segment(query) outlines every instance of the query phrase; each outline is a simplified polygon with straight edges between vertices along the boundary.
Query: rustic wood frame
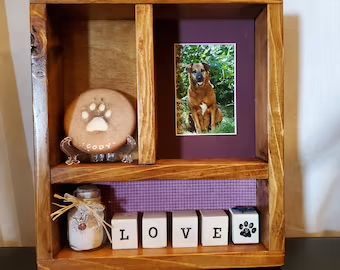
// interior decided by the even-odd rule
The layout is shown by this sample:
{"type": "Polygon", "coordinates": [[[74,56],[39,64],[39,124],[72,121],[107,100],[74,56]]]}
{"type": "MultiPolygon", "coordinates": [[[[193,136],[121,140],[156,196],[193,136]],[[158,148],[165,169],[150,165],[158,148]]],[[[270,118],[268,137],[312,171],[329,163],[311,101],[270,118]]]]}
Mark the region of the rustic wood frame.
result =
{"type": "MultiPolygon", "coordinates": [[[[31,30],[35,40],[35,46],[32,50],[32,67],[35,165],[37,244],[38,269],[103,269],[121,267],[128,269],[157,267],[170,269],[252,267],[279,266],[284,263],[284,177],[283,154],[283,19],[282,0],[31,0],[31,30]],[[266,6],[255,20],[256,137],[256,151],[257,159],[243,160],[205,160],[195,161],[173,160],[156,160],[156,136],[157,132],[155,110],[153,22],[153,4],[185,4],[183,3],[228,4],[262,4],[266,6]],[[63,248],[58,223],[51,222],[50,215],[52,210],[51,199],[55,184],[73,184],[93,182],[94,177],[97,182],[118,181],[132,181],[152,179],[257,179],[257,205],[261,212],[261,245],[231,245],[224,247],[202,247],[183,249],[170,248],[153,250],[142,249],[125,251],[112,251],[109,247],[90,252],[74,252],[67,248],[63,248]],[[62,68],[58,55],[58,41],[50,32],[50,20],[45,6],[51,4],[72,4],[106,3],[135,5],[137,68],[138,137],[139,141],[139,164],[124,165],[120,164],[85,164],[69,167],[58,163],[57,150],[49,148],[51,121],[56,121],[48,116],[52,109],[56,115],[62,114],[49,100],[48,94],[58,83],[55,79],[62,68]],[[55,158],[50,156],[50,152],[55,153],[55,158]]],[[[61,123],[53,123],[53,126],[60,127],[61,123]]],[[[58,102],[58,97],[53,97],[54,102],[58,102]]]]}

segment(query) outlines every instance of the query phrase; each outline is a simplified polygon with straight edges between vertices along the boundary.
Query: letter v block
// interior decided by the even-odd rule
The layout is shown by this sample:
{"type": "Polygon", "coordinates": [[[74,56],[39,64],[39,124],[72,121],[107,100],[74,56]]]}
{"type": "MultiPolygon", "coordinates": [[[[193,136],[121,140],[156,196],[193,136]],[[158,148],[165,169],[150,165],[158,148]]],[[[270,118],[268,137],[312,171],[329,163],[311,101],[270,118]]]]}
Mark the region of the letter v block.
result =
{"type": "Polygon", "coordinates": [[[228,216],[225,211],[221,210],[201,210],[200,213],[201,235],[201,242],[202,246],[215,246],[228,245],[228,216]]]}
{"type": "Polygon", "coordinates": [[[144,212],[142,219],[142,244],[143,248],[163,248],[167,246],[167,221],[166,212],[144,212]]]}
{"type": "Polygon", "coordinates": [[[198,247],[198,217],[195,211],[176,211],[172,213],[172,245],[174,248],[187,247],[198,247]]]}
{"type": "Polygon", "coordinates": [[[131,213],[117,213],[113,216],[111,221],[112,229],[112,249],[116,250],[117,249],[138,249],[138,224],[137,222],[138,214],[135,212],[131,213]]]}

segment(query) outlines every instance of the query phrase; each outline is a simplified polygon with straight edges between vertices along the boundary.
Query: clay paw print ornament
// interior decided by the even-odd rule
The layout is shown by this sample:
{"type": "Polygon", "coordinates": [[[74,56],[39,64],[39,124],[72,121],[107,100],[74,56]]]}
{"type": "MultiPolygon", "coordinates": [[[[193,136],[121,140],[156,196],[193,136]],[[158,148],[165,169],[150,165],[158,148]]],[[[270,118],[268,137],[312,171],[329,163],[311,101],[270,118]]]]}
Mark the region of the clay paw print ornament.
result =
{"type": "MultiPolygon", "coordinates": [[[[64,126],[67,137],[61,143],[61,148],[69,157],[65,164],[70,164],[79,163],[79,158],[84,154],[90,155],[90,160],[97,160],[104,161],[105,158],[100,158],[109,153],[110,161],[117,161],[112,159],[112,153],[116,153],[119,149],[123,148],[130,154],[137,144],[132,137],[136,124],[136,118],[134,109],[128,100],[124,95],[117,91],[106,89],[93,89],[82,93],[68,108],[65,114],[64,122],[64,126]],[[73,146],[77,149],[72,149],[73,146]]],[[[132,159],[120,154],[115,155],[117,159],[132,161],[132,159]]]]}

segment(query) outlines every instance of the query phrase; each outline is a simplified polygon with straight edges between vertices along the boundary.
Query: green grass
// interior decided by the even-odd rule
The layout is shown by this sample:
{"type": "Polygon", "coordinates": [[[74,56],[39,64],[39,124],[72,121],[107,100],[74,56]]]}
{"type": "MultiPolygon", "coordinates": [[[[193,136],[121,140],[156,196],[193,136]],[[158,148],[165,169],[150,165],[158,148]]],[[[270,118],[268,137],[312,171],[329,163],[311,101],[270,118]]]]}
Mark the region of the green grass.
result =
{"type": "MultiPolygon", "coordinates": [[[[185,135],[192,135],[196,133],[190,131],[191,128],[189,118],[190,112],[188,104],[187,97],[183,97],[177,104],[177,133],[185,135]]],[[[221,110],[223,114],[223,119],[221,123],[217,126],[215,130],[208,132],[204,134],[234,134],[236,129],[235,125],[234,112],[234,105],[224,106],[218,105],[221,110]]]]}
{"type": "Polygon", "coordinates": [[[207,132],[210,134],[231,134],[235,133],[235,129],[234,112],[234,105],[226,106],[221,106],[220,104],[219,108],[222,110],[223,116],[224,116],[222,122],[215,128],[217,129],[207,132]]]}

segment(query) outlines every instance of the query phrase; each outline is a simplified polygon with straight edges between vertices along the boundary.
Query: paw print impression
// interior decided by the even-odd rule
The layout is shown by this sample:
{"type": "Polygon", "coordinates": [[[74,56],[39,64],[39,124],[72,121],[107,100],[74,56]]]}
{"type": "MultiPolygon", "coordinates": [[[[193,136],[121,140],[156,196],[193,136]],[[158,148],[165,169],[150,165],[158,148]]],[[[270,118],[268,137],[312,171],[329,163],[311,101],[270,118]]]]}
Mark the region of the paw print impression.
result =
{"type": "Polygon", "coordinates": [[[245,223],[239,225],[240,233],[241,236],[246,237],[250,237],[255,233],[257,229],[255,228],[253,223],[248,223],[248,221],[243,222],[245,223]]]}
{"type": "Polygon", "coordinates": [[[64,121],[65,132],[67,136],[72,138],[72,145],[83,152],[91,154],[102,154],[113,153],[126,144],[127,137],[133,134],[136,126],[136,114],[133,106],[126,96],[118,91],[107,89],[92,89],[83,92],[71,103],[65,112],[64,121]]]}
{"type": "Polygon", "coordinates": [[[86,122],[86,131],[91,133],[94,132],[105,132],[109,129],[108,121],[110,118],[112,114],[112,112],[107,103],[106,105],[102,98],[99,102],[93,101],[81,111],[81,116],[82,120],[86,122]]]}

